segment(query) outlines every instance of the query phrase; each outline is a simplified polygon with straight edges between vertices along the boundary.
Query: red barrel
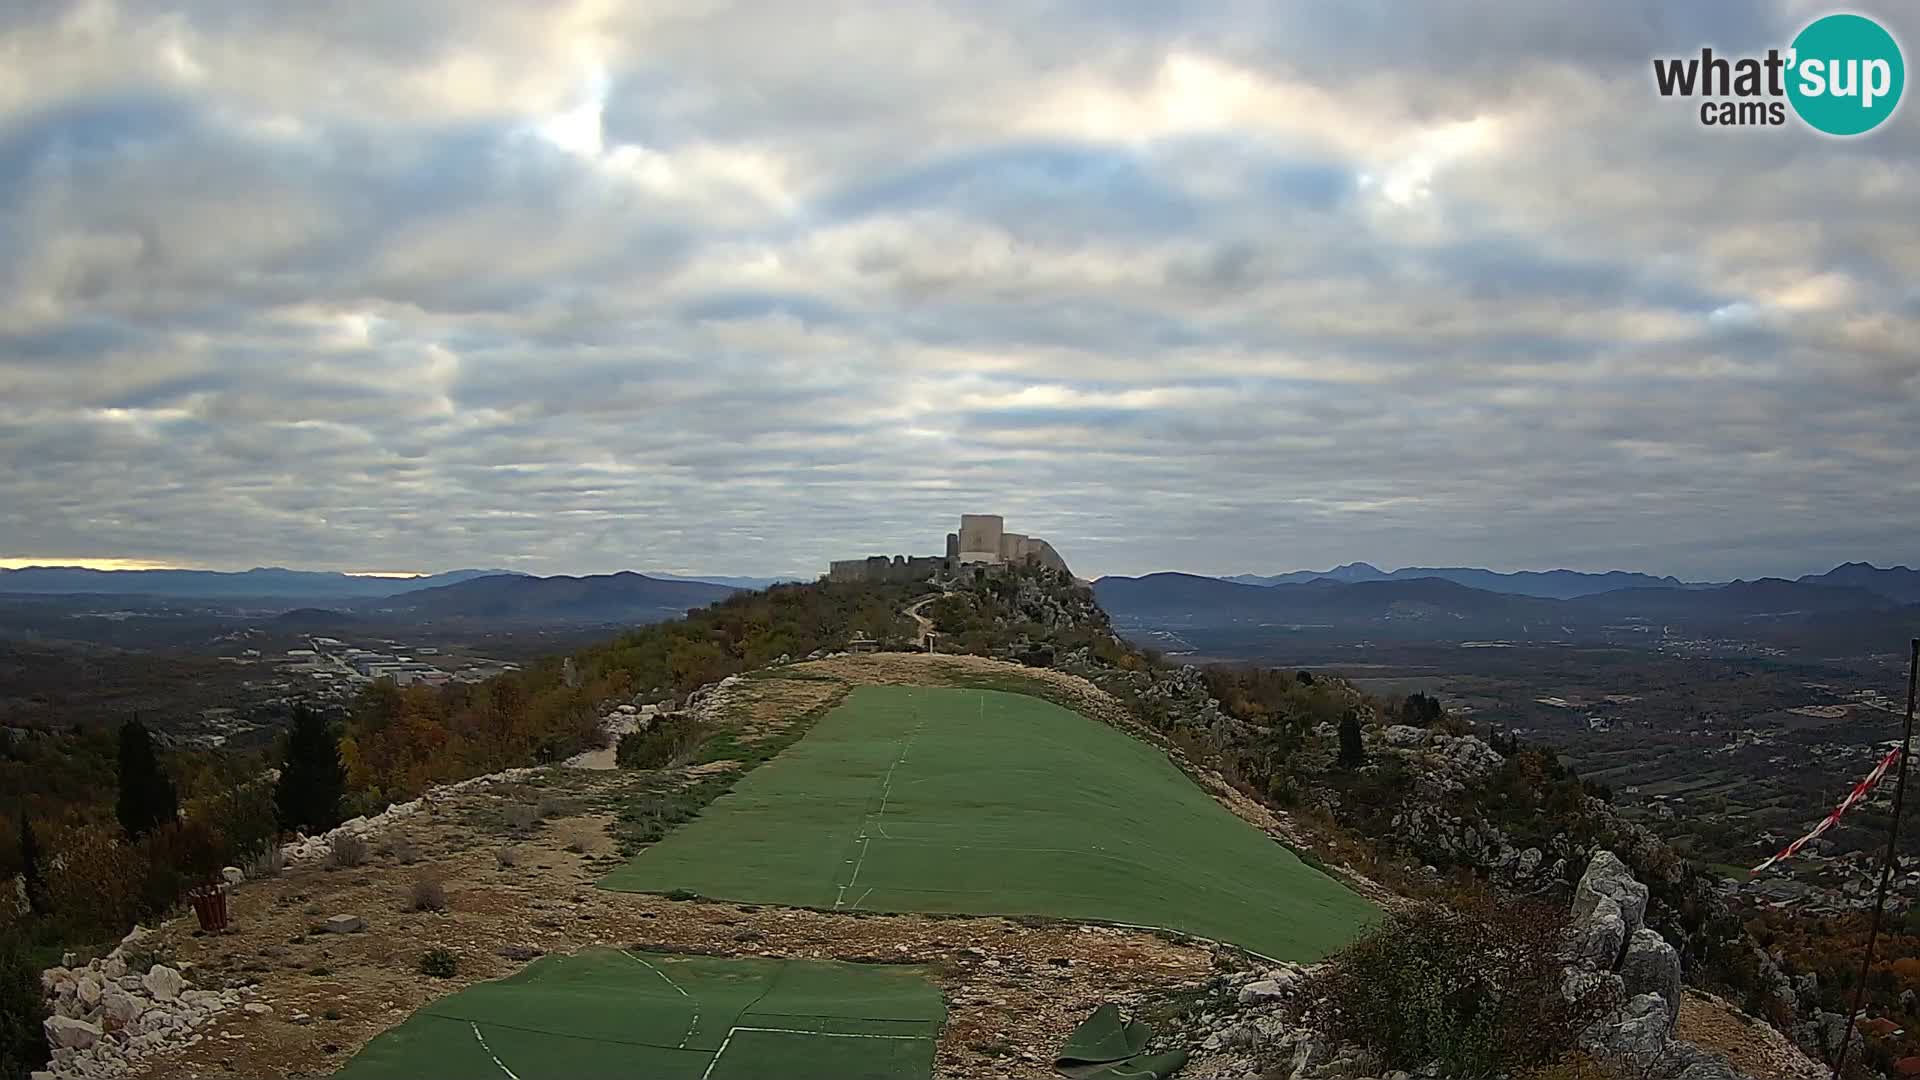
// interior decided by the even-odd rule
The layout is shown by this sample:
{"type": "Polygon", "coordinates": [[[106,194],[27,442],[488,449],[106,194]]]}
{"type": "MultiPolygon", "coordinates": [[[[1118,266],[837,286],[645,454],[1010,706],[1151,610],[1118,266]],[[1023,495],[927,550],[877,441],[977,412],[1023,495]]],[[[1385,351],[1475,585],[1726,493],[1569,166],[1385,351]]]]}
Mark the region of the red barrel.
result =
{"type": "Polygon", "coordinates": [[[201,930],[210,933],[224,932],[228,928],[229,918],[226,885],[221,884],[197,887],[188,893],[188,899],[196,914],[201,930]]]}

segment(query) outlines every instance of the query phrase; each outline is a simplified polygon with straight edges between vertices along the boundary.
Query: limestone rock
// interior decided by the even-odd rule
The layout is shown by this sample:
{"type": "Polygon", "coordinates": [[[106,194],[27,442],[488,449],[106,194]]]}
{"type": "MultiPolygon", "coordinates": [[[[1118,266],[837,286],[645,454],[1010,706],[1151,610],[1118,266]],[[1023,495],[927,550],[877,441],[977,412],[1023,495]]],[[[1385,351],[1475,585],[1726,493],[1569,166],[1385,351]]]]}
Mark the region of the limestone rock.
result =
{"type": "Polygon", "coordinates": [[[1625,955],[1618,968],[1626,993],[1630,996],[1652,993],[1660,996],[1667,1005],[1671,1019],[1677,1022],[1680,999],[1681,971],[1678,953],[1660,934],[1649,928],[1644,927],[1634,932],[1627,944],[1625,955]]]}
{"type": "Polygon", "coordinates": [[[1407,725],[1392,725],[1384,729],[1382,735],[1387,745],[1399,748],[1408,748],[1422,746],[1431,740],[1432,732],[1428,729],[1407,725]]]}
{"type": "Polygon", "coordinates": [[[338,914],[329,918],[326,923],[326,930],[331,933],[349,933],[361,931],[365,926],[364,919],[356,915],[346,914],[338,914]]]}
{"type": "Polygon", "coordinates": [[[175,999],[185,987],[185,980],[178,971],[166,965],[155,964],[142,979],[142,986],[158,1001],[170,1001],[175,999]]]}
{"type": "Polygon", "coordinates": [[[245,874],[240,868],[232,866],[222,867],[221,875],[225,883],[230,886],[241,884],[245,879],[245,874]]]}
{"type": "Polygon", "coordinates": [[[98,1025],[69,1017],[56,1015],[48,1018],[44,1023],[48,1041],[54,1046],[82,1050],[93,1046],[104,1033],[98,1025]]]}
{"type": "Polygon", "coordinates": [[[1245,1005],[1258,1005],[1274,1003],[1286,999],[1288,992],[1287,984],[1275,979],[1264,979],[1249,983],[1240,989],[1238,995],[1239,1003],[1245,1005]]]}
{"type": "Polygon", "coordinates": [[[1647,886],[1635,879],[1624,863],[1610,851],[1602,850],[1593,855],[1574,892],[1572,913],[1576,923],[1582,922],[1604,898],[1615,902],[1626,927],[1626,937],[1643,926],[1649,893],[1647,886]]]}
{"type": "Polygon", "coordinates": [[[1630,935],[1627,923],[1618,904],[1609,896],[1598,896],[1584,914],[1576,918],[1574,925],[1575,940],[1574,951],[1576,960],[1602,971],[1611,971],[1619,961],[1630,935]]]}
{"type": "Polygon", "coordinates": [[[1739,1072],[1723,1059],[1716,1057],[1707,1057],[1689,1064],[1676,1075],[1675,1080],[1747,1080],[1744,1074],[1739,1072]]]}
{"type": "Polygon", "coordinates": [[[103,1024],[110,1029],[126,1028],[139,1018],[146,1008],[140,999],[117,988],[106,991],[101,1000],[103,1024]]]}
{"type": "Polygon", "coordinates": [[[1632,999],[1608,1017],[1594,1024],[1581,1037],[1582,1045],[1589,1050],[1606,1056],[1618,1058],[1636,1068],[1646,1068],[1654,1063],[1668,1043],[1672,1020],[1665,1002],[1658,994],[1643,994],[1632,999]]]}

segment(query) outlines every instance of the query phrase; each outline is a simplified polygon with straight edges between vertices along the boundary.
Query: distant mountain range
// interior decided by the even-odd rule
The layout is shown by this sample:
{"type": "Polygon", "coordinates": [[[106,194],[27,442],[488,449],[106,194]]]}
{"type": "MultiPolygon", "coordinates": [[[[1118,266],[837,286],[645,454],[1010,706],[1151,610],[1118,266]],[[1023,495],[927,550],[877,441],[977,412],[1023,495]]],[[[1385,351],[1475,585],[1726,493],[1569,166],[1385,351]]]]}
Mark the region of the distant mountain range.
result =
{"type": "MultiPolygon", "coordinates": [[[[1441,579],[1485,591],[1553,599],[1568,599],[1629,589],[1713,589],[1738,582],[1685,582],[1671,576],[1661,577],[1619,570],[1595,573],[1559,569],[1505,573],[1470,567],[1405,567],[1387,573],[1366,562],[1351,562],[1324,572],[1301,571],[1265,576],[1247,574],[1233,575],[1220,580],[1263,587],[1323,581],[1350,583],[1382,580],[1441,579]]],[[[1882,569],[1863,562],[1846,563],[1822,574],[1801,576],[1798,583],[1820,586],[1841,586],[1863,589],[1902,603],[1920,603],[1920,572],[1903,565],[1882,569]]]]}
{"type": "Polygon", "coordinates": [[[790,576],[778,577],[752,577],[717,575],[681,575],[655,571],[646,571],[646,576],[657,580],[706,583],[729,586],[739,589],[757,591],[778,584],[803,582],[808,579],[790,576]]]}
{"type": "Polygon", "coordinates": [[[1269,576],[1236,575],[1223,580],[1258,586],[1304,583],[1317,580],[1355,582],[1428,578],[1445,580],[1478,589],[1524,596],[1565,599],[1628,588],[1685,588],[1691,586],[1673,577],[1660,577],[1618,570],[1601,573],[1588,573],[1561,569],[1504,573],[1478,568],[1454,567],[1406,567],[1388,573],[1366,562],[1353,562],[1325,572],[1301,571],[1269,576]]]}
{"type": "Polygon", "coordinates": [[[118,595],[210,599],[342,600],[391,596],[408,591],[457,583],[476,578],[513,573],[505,570],[462,569],[421,577],[390,578],[276,568],[257,568],[240,572],[185,570],[99,570],[77,567],[35,567],[0,571],[0,593],[51,595],[118,595]]]}
{"type": "Polygon", "coordinates": [[[356,611],[387,616],[402,615],[414,618],[480,618],[502,620],[650,622],[682,615],[689,609],[703,607],[740,591],[730,586],[691,581],[664,580],[630,571],[608,575],[536,577],[521,575],[501,575],[472,578],[457,583],[416,590],[355,605],[356,611]]]}
{"type": "MultiPolygon", "coordinates": [[[[1231,629],[1254,636],[1295,633],[1444,640],[1573,640],[1631,642],[1651,635],[1775,639],[1788,632],[1815,631],[1828,636],[1850,621],[1873,626],[1882,637],[1904,626],[1920,625],[1920,606],[1907,607],[1912,570],[1842,569],[1798,580],[1767,579],[1712,585],[1682,583],[1621,588],[1564,598],[1478,588],[1439,576],[1343,580],[1319,574],[1308,580],[1259,585],[1178,573],[1102,578],[1095,583],[1096,596],[1120,626],[1172,630],[1231,629]]],[[[1489,575],[1502,581],[1538,588],[1559,571],[1540,575],[1489,575]]]]}

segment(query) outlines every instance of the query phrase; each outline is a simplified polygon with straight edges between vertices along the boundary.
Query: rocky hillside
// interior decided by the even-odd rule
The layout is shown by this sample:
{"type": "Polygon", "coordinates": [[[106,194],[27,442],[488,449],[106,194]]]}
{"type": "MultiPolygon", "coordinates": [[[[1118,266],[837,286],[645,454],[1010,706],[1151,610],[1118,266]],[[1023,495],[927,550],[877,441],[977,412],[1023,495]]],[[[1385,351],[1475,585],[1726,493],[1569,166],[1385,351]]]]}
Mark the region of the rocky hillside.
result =
{"type": "MultiPolygon", "coordinates": [[[[1432,1055],[1413,1062],[1353,1010],[1394,1018],[1508,1002],[1475,1020],[1490,1030],[1539,1014],[1543,1027],[1498,1072],[1554,1080],[1528,1052],[1558,1044],[1600,1073],[1652,1080],[1789,1080],[1811,1066],[1765,1028],[1703,991],[1725,992],[1816,1048],[1835,1017],[1802,1009],[1791,974],[1755,943],[1712,885],[1543,750],[1475,734],[1429,699],[1383,702],[1326,673],[1209,669],[1165,664],[1117,639],[1089,590],[1060,575],[1030,572],[885,595],[790,587],[772,602],[751,597],[703,613],[700,634],[672,623],[550,665],[554,681],[610,729],[638,731],[678,707],[702,739],[663,769],[526,768],[448,786],[284,851],[299,867],[284,881],[247,882],[236,894],[242,923],[261,940],[194,939],[176,918],[150,946],[67,966],[46,976],[61,1076],[117,1075],[135,1060],[209,1059],[208,1038],[254,1069],[285,1070],[293,1053],[345,1052],[450,985],[423,984],[409,965],[423,943],[445,936],[469,959],[458,981],[503,975],[537,951],[590,945],[615,925],[631,939],[752,953],[802,920],[812,932],[790,944],[809,954],[842,956],[853,939],[939,963],[954,939],[1004,967],[955,999],[957,1034],[942,1040],[942,1076],[1046,1076],[1049,1051],[1099,999],[1038,1008],[1056,978],[1135,987],[1122,1004],[1162,1020],[1162,1044],[1195,1053],[1185,1077],[1388,1077],[1462,1070],[1432,1055]],[[614,858],[657,839],[799,733],[849,685],[863,681],[1002,686],[1009,680],[1155,744],[1226,806],[1394,912],[1380,939],[1311,971],[1256,965],[1232,949],[1155,951],[1148,935],[1121,935],[1112,949],[1072,952],[1070,935],[1035,946],[1059,955],[1009,954],[995,932],[906,917],[887,921],[792,913],[686,920],[709,906],[610,898],[584,887],[614,858]],[[1431,947],[1437,931],[1492,950],[1438,949],[1445,964],[1472,957],[1484,966],[1450,971],[1438,985],[1484,984],[1464,1002],[1405,999],[1437,976],[1367,964],[1431,947]],[[943,647],[984,656],[830,655],[833,638],[880,625],[901,645],[918,615],[942,629],[943,647]],[[340,983],[339,1001],[356,1002],[360,982],[393,1003],[393,1015],[318,1002],[306,981],[340,983]],[[316,921],[343,912],[385,938],[371,946],[316,921]],[[367,871],[335,857],[344,836],[379,854],[367,871]],[[1486,934],[1505,926],[1494,909],[1528,913],[1510,939],[1486,934]],[[424,880],[446,883],[443,907],[417,899],[424,880]],[[303,1029],[329,1011],[352,1019],[320,1033],[303,1029]],[[169,970],[189,976],[171,997],[169,970]],[[191,955],[191,969],[154,960],[191,955]],[[1015,1016],[996,1003],[1028,1001],[1015,1016]]],[[[579,755],[569,765],[609,767],[605,753],[579,755]]],[[[1473,1053],[1506,1053],[1491,1035],[1473,1053]]]]}

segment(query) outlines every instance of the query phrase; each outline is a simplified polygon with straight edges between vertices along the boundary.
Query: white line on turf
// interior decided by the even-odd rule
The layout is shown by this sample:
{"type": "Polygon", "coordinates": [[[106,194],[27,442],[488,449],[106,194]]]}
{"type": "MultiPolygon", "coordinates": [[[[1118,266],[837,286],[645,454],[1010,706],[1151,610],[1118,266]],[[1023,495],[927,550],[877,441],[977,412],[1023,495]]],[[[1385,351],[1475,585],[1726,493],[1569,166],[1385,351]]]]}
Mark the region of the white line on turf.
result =
{"type": "Polygon", "coordinates": [[[740,1032],[757,1032],[795,1034],[831,1038],[852,1038],[906,1041],[921,1041],[930,1037],[923,1035],[895,1035],[829,1032],[750,1026],[736,1026],[730,1029],[700,1079],[708,1080],[729,1046],[734,1035],[740,1032]]]}
{"type": "Polygon", "coordinates": [[[675,982],[663,971],[654,965],[626,950],[621,950],[622,954],[656,974],[685,998],[694,1003],[692,1019],[678,1048],[684,1049],[690,1041],[699,1023],[699,1012],[696,999],[689,993],[675,982]]]}
{"type": "MultiPolygon", "coordinates": [[[[883,782],[883,798],[879,808],[871,817],[870,822],[883,838],[891,838],[884,826],[882,819],[889,801],[894,774],[900,764],[906,761],[915,739],[926,723],[926,718],[919,716],[916,709],[915,714],[918,722],[903,744],[900,755],[890,766],[883,782]]],[[[843,907],[847,890],[855,885],[868,850],[871,840],[864,823],[858,838],[863,845],[858,860],[847,860],[854,863],[854,870],[848,883],[838,886],[834,909],[839,911],[843,907]]]]}
{"type": "Polygon", "coordinates": [[[481,1033],[476,1023],[469,1023],[476,1039],[493,1062],[505,1075],[513,1080],[519,1080],[518,1076],[502,1062],[491,1050],[481,1033]]]}

